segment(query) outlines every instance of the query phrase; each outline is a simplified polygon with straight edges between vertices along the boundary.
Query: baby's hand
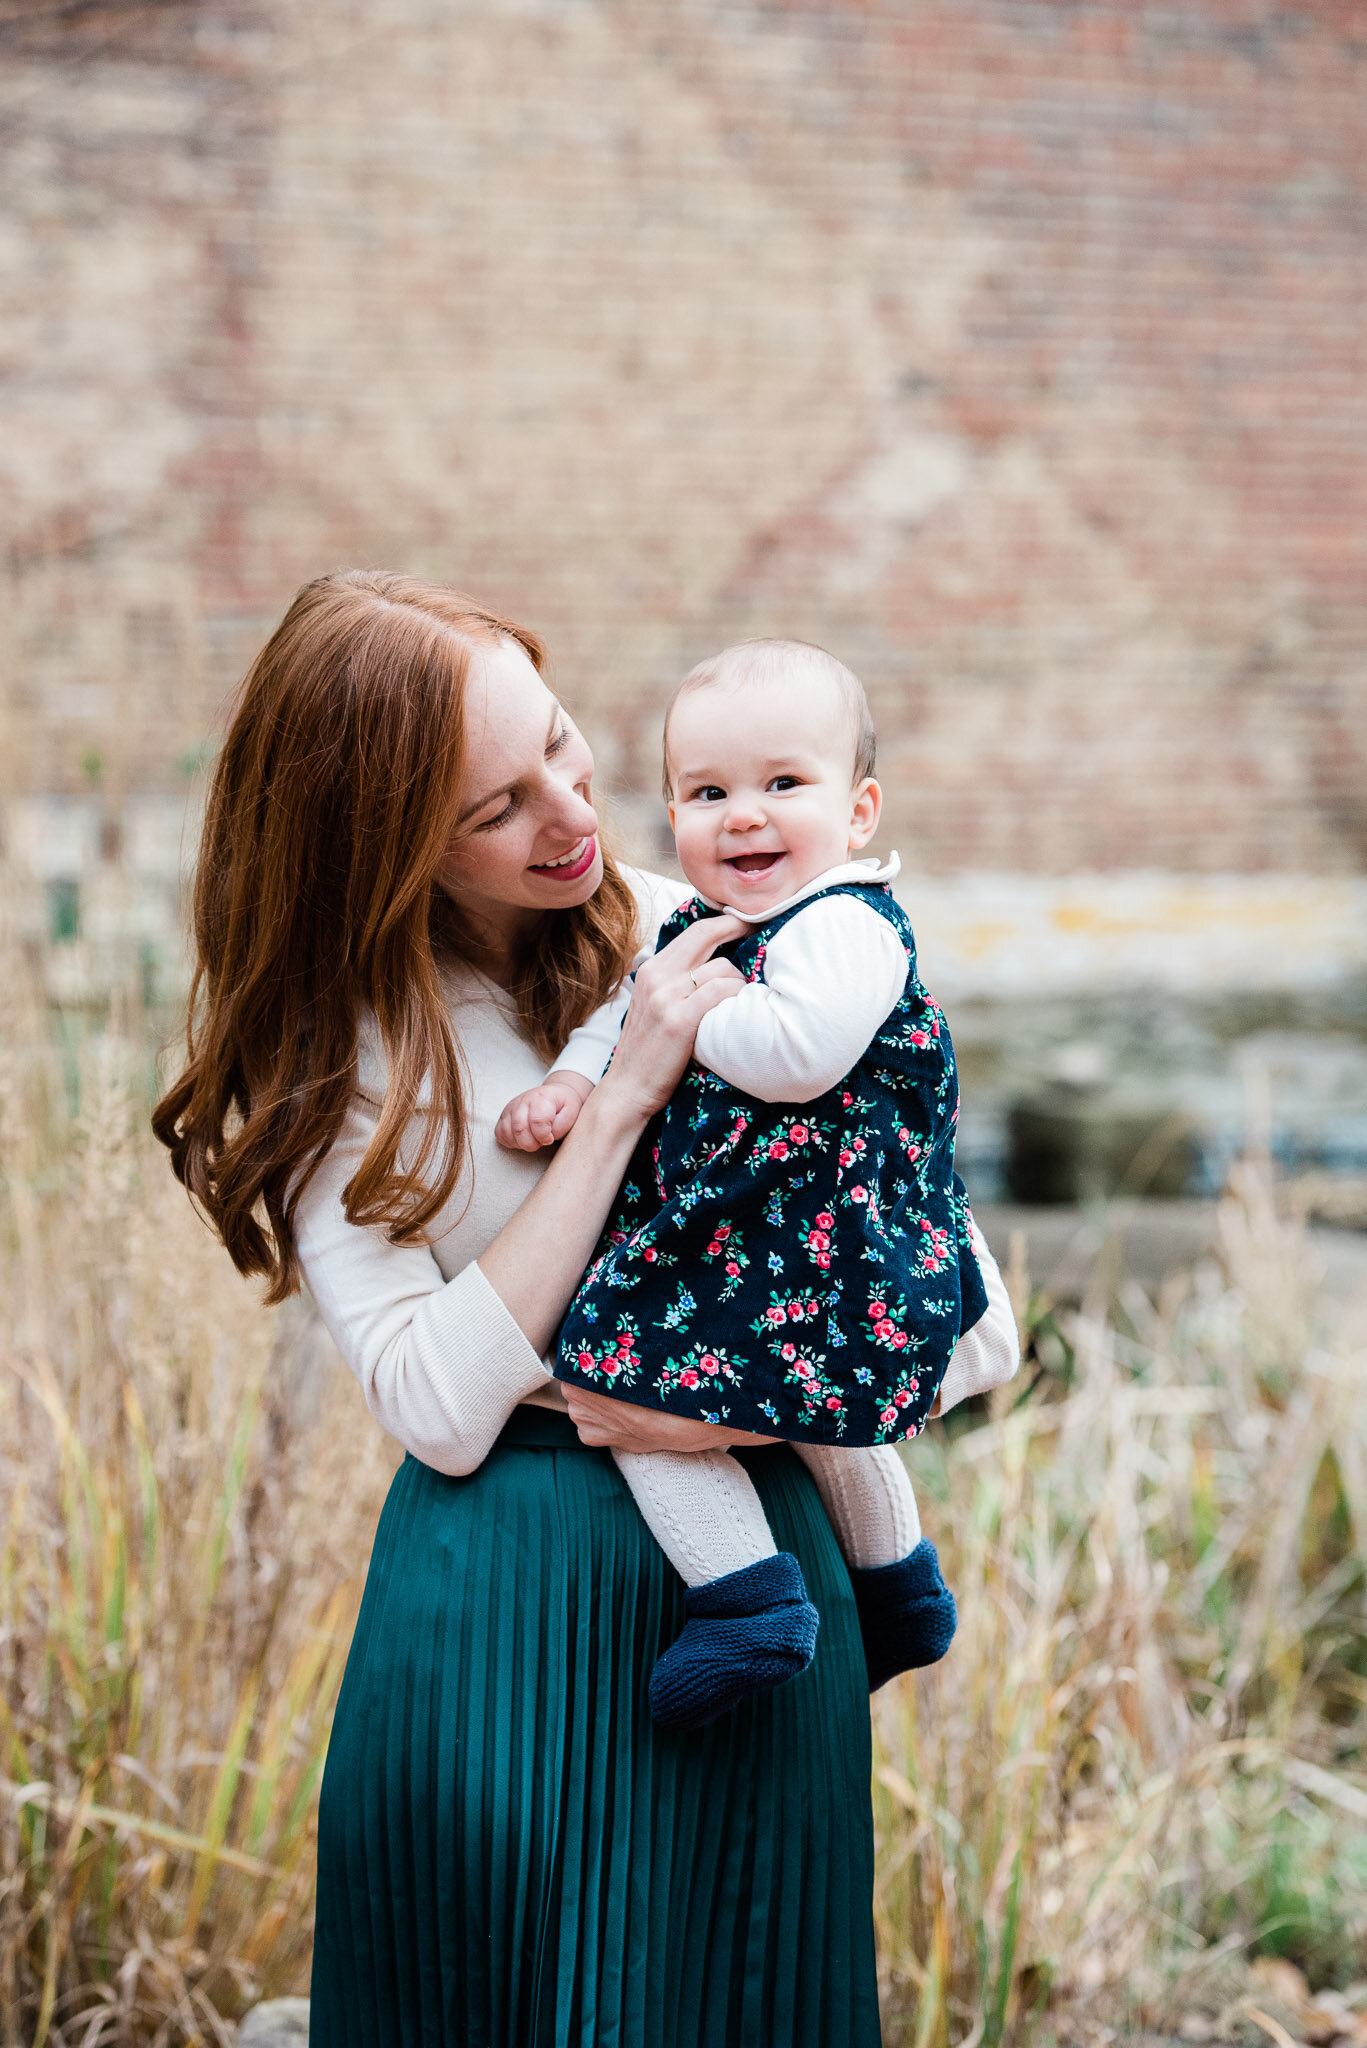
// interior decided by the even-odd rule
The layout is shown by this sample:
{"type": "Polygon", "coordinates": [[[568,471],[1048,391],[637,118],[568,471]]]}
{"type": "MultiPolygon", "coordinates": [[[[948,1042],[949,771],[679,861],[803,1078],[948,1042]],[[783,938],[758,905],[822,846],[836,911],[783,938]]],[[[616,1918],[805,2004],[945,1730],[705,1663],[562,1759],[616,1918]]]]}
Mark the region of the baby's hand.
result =
{"type": "Polygon", "coordinates": [[[572,1128],[594,1084],[584,1077],[569,1070],[558,1070],[551,1073],[541,1085],[517,1096],[503,1109],[496,1126],[496,1140],[506,1148],[533,1152],[557,1142],[572,1128]]]}

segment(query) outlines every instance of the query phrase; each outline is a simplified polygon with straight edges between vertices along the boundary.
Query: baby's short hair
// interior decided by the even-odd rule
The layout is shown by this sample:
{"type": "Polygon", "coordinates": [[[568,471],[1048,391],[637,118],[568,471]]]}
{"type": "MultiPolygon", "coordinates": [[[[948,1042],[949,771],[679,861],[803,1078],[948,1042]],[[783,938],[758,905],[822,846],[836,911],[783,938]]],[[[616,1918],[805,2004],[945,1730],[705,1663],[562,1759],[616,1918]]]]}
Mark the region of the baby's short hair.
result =
{"type": "Polygon", "coordinates": [[[863,685],[853,671],[821,647],[796,639],[758,638],[736,644],[696,664],[677,685],[667,704],[664,722],[664,791],[667,801],[671,794],[668,749],[669,719],[681,698],[701,688],[716,686],[740,688],[752,683],[774,681],[799,669],[833,684],[843,699],[851,730],[854,784],[874,774],[876,755],[876,735],[863,685]]]}

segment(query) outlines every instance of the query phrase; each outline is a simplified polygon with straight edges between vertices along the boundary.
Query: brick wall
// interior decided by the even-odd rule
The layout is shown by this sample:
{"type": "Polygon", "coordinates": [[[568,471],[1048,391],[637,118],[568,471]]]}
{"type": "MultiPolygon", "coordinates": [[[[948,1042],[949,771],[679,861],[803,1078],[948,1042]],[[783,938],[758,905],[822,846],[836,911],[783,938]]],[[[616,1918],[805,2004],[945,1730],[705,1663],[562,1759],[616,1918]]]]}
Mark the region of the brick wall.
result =
{"type": "Polygon", "coordinates": [[[11,208],[0,245],[0,532],[9,578],[0,656],[0,791],[176,790],[243,662],[303,577],[345,561],[383,562],[458,580],[541,627],[635,825],[653,830],[659,705],[681,667],[730,636],[783,630],[826,642],[862,670],[876,704],[893,840],[916,867],[1355,870],[1367,859],[1367,388],[1363,360],[1366,20],[1358,4],[1029,0],[732,6],[689,0],[165,0],[141,7],[0,0],[0,184],[11,208]]]}

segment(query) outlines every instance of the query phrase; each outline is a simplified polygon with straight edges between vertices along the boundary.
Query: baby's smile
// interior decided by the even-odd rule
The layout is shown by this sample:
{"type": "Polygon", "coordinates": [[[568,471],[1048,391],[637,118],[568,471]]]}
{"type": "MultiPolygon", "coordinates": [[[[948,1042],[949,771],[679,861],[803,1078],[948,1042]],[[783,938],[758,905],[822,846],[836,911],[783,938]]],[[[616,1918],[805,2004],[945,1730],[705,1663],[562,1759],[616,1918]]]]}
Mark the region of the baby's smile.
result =
{"type": "Polygon", "coordinates": [[[774,852],[752,852],[736,856],[726,857],[725,864],[736,873],[743,876],[756,876],[768,874],[778,862],[785,857],[782,851],[774,852]]]}

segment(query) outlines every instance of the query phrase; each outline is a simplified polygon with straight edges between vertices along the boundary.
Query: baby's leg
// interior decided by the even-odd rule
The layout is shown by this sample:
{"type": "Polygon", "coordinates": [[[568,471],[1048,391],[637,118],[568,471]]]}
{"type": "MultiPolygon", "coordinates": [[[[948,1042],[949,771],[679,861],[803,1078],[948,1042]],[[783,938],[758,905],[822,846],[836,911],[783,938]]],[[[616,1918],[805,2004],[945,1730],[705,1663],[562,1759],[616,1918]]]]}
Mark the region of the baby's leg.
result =
{"type": "Polygon", "coordinates": [[[847,1563],[853,1568],[863,1570],[891,1565],[908,1556],[921,1538],[919,1515],[910,1475],[895,1446],[847,1449],[825,1445],[795,1444],[796,1452],[813,1476],[847,1563]]]}
{"type": "Polygon", "coordinates": [[[691,1729],[705,1725],[752,1692],[780,1684],[806,1667],[814,1650],[818,1616],[808,1600],[796,1557],[777,1551],[755,1487],[742,1466],[725,1452],[693,1454],[616,1452],[613,1456],[648,1526],[688,1587],[685,1627],[656,1664],[650,1680],[650,1705],[656,1721],[666,1728],[691,1729]]]}
{"type": "Polygon", "coordinates": [[[899,1452],[892,1446],[847,1449],[802,1443],[794,1446],[816,1483],[851,1573],[872,1691],[900,1672],[938,1661],[949,1647],[958,1621],[954,1601],[942,1578],[934,1546],[922,1536],[913,1486],[899,1452]]]}
{"type": "Polygon", "coordinates": [[[755,1487],[742,1466],[725,1451],[686,1455],[664,1452],[614,1454],[615,1461],[656,1541],[690,1589],[777,1555],[776,1547],[755,1487]]]}

